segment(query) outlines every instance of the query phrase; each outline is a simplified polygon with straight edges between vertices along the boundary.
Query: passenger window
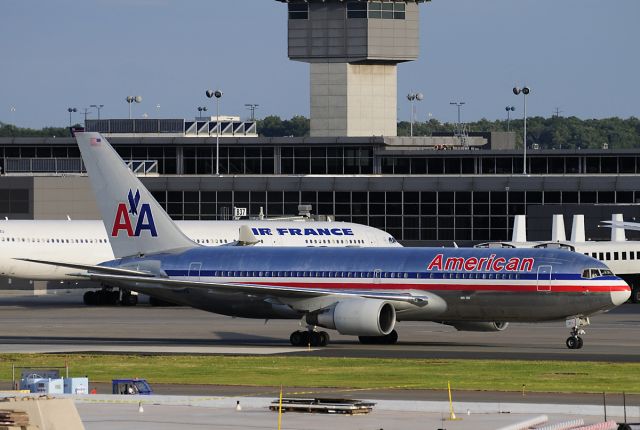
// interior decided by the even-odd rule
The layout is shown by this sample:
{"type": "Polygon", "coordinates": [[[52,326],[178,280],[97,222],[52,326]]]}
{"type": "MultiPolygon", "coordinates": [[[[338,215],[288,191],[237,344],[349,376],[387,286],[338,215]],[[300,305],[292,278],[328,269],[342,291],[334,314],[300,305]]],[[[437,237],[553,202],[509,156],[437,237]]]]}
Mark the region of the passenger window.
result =
{"type": "Polygon", "coordinates": [[[626,252],[622,252],[621,255],[622,258],[621,259],[625,261],[627,260],[627,254],[626,252]]]}
{"type": "Polygon", "coordinates": [[[614,260],[619,260],[619,252],[615,252],[613,253],[614,257],[614,260]]]}

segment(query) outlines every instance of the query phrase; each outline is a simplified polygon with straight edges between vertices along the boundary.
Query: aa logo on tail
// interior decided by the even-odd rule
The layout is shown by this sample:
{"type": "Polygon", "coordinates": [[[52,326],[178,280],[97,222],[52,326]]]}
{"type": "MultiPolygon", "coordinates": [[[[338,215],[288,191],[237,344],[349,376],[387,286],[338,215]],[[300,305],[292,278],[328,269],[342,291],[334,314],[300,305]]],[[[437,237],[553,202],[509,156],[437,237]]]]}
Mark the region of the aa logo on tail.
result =
{"type": "Polygon", "coordinates": [[[116,214],[111,235],[116,238],[123,229],[129,237],[139,237],[143,230],[148,230],[153,237],[158,236],[150,206],[147,202],[140,205],[140,193],[137,189],[135,194],[129,189],[128,198],[128,209],[126,203],[119,203],[116,214]]]}

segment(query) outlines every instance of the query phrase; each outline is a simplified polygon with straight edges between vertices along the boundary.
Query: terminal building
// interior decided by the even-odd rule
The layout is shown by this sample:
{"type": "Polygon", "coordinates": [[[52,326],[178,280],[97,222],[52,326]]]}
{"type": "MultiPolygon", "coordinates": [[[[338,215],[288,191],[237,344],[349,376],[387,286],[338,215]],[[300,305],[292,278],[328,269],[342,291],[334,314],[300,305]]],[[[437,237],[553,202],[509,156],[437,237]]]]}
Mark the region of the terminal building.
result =
{"type": "MultiPolygon", "coordinates": [[[[440,150],[441,145],[429,146],[420,139],[391,137],[283,138],[224,136],[219,138],[220,176],[215,175],[216,137],[143,135],[121,137],[114,133],[106,135],[117,150],[174,219],[229,219],[235,206],[247,208],[249,216],[278,217],[296,215],[300,204],[311,205],[315,214],[332,216],[336,219],[370,225],[388,231],[405,245],[465,245],[488,240],[502,241],[510,238],[513,216],[527,213],[530,240],[550,239],[552,213],[585,214],[588,239],[606,239],[610,232],[596,227],[600,221],[610,219],[612,213],[623,213],[628,220],[636,216],[640,197],[640,157],[636,150],[530,150],[526,159],[528,175],[523,175],[523,153],[515,149],[492,149],[492,145],[514,140],[499,132],[476,138],[478,147],[440,150]]],[[[16,219],[96,219],[98,214],[75,142],[69,138],[0,138],[0,216],[16,219]]],[[[86,127],[90,129],[96,124],[89,120],[86,127]]]]}

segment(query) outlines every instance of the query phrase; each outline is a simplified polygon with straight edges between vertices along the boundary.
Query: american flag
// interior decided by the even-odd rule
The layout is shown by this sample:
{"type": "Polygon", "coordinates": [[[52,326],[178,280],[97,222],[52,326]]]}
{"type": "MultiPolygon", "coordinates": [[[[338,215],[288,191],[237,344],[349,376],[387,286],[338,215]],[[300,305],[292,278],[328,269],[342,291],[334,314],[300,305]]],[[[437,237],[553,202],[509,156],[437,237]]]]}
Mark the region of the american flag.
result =
{"type": "Polygon", "coordinates": [[[101,139],[99,138],[90,138],[90,145],[93,146],[99,146],[101,142],[101,139]]]}

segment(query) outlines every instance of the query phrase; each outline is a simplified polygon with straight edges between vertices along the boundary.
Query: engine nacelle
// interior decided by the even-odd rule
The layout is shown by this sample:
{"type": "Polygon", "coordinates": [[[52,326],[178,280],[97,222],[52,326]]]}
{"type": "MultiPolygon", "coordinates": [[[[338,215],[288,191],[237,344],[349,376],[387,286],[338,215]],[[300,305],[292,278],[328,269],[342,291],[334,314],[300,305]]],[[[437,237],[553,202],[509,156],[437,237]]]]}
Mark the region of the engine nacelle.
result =
{"type": "Polygon", "coordinates": [[[456,330],[461,331],[489,332],[502,331],[508,327],[509,323],[507,322],[478,322],[456,321],[448,321],[446,322],[441,322],[444,324],[453,326],[456,330]]]}
{"type": "Polygon", "coordinates": [[[381,300],[357,298],[340,301],[327,308],[311,313],[307,316],[307,323],[336,330],[340,333],[345,335],[366,336],[381,336],[389,334],[394,328],[396,320],[396,314],[395,309],[391,303],[381,300]]]}

